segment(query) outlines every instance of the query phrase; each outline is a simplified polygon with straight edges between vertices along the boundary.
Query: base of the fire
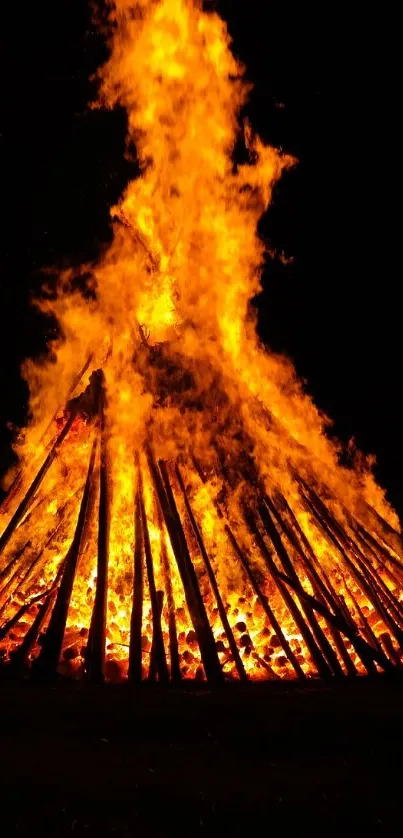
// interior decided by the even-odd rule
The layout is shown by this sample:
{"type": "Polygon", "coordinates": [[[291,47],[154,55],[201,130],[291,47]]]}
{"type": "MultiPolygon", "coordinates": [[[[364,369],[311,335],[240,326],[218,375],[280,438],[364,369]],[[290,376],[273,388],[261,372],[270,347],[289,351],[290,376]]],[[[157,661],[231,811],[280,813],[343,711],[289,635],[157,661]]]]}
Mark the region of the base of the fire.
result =
{"type": "Polygon", "coordinates": [[[247,493],[231,492],[231,466],[221,461],[217,447],[216,470],[193,455],[163,460],[155,455],[152,436],[122,469],[131,472],[132,495],[123,511],[114,509],[104,405],[103,374],[97,372],[82,397],[69,402],[40,463],[27,479],[17,476],[0,511],[5,525],[0,541],[0,666],[9,673],[84,678],[93,681],[178,683],[190,679],[217,684],[228,681],[322,678],[327,679],[400,670],[403,659],[403,550],[399,534],[368,507],[361,520],[342,509],[342,521],[330,493],[294,474],[295,506],[278,488],[269,495],[257,477],[247,493]],[[69,491],[62,474],[73,448],[86,456],[80,493],[69,491]],[[124,520],[132,521],[129,535],[124,520]]]}

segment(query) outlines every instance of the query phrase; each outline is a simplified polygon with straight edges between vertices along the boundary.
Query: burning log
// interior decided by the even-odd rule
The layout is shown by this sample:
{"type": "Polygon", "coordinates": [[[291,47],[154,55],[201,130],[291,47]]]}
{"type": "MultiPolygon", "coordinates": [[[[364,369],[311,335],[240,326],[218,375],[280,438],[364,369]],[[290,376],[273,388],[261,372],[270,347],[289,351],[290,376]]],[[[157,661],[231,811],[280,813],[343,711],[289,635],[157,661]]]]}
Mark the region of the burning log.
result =
{"type": "Polygon", "coordinates": [[[29,506],[36,492],[40,486],[46,474],[56,457],[60,449],[63,442],[70,430],[76,414],[71,413],[45,460],[27,491],[0,538],[0,556],[9,541],[29,506]]]}
{"type": "MultiPolygon", "coordinates": [[[[151,648],[150,663],[148,678],[151,682],[155,681],[158,674],[159,674],[159,680],[164,683],[168,683],[169,676],[164,649],[162,632],[161,630],[162,650],[163,662],[161,658],[161,651],[153,629],[153,639],[151,648]]],[[[160,624],[163,608],[164,592],[159,589],[156,593],[156,603],[158,610],[158,620],[160,624]]]]}
{"type": "Polygon", "coordinates": [[[55,600],[57,588],[63,569],[63,564],[60,569],[53,588],[45,597],[31,626],[24,638],[20,646],[11,654],[10,663],[10,669],[12,673],[18,673],[24,670],[35,643],[53,605],[55,600]]]}
{"type": "Polygon", "coordinates": [[[271,607],[266,596],[262,592],[255,576],[244,552],[240,547],[236,538],[228,524],[226,524],[225,529],[236,555],[238,556],[255,593],[258,598],[285,653],[298,678],[305,679],[305,674],[296,656],[292,650],[271,607]]]}
{"type": "MultiPolygon", "coordinates": [[[[302,599],[301,605],[307,619],[311,627],[317,645],[321,651],[324,660],[334,676],[342,676],[343,672],[336,655],[317,620],[313,609],[302,599]]],[[[260,505],[259,510],[260,515],[274,546],[285,571],[288,576],[298,582],[298,578],[289,556],[285,548],[280,535],[276,528],[267,506],[260,505]]]]}
{"type": "Polygon", "coordinates": [[[220,663],[217,653],[213,634],[207,616],[199,588],[197,579],[189,553],[185,536],[175,502],[170,483],[166,465],[160,460],[158,469],[151,450],[148,445],[146,450],[150,471],[170,538],[184,588],[186,600],[196,634],[207,679],[213,683],[222,683],[223,677],[220,663]]]}
{"type": "Polygon", "coordinates": [[[345,563],[361,588],[366,594],[376,610],[380,615],[395,637],[401,647],[403,640],[403,634],[401,629],[397,625],[385,607],[379,594],[379,586],[372,574],[368,577],[361,570],[359,557],[356,550],[354,556],[355,562],[349,557],[348,552],[354,545],[349,542],[348,538],[334,519],[329,512],[318,496],[310,488],[309,492],[314,500],[309,502],[313,511],[317,508],[319,513],[326,524],[326,530],[333,543],[338,549],[345,563]]]}
{"type": "Polygon", "coordinates": [[[267,565],[283,599],[291,614],[308,648],[317,668],[319,675],[326,679],[330,677],[332,673],[326,659],[317,645],[314,638],[304,620],[302,615],[279,575],[276,566],[252,515],[245,509],[245,518],[252,534],[255,538],[261,553],[267,565]]]}
{"type": "Polygon", "coordinates": [[[374,508],[367,504],[366,503],[365,508],[374,521],[376,530],[381,527],[382,533],[382,537],[386,545],[392,549],[403,562],[403,542],[401,534],[396,531],[374,508]],[[376,527],[377,523],[379,527],[376,527]]]}
{"type": "MultiPolygon", "coordinates": [[[[271,508],[276,517],[279,524],[302,560],[304,568],[311,583],[317,600],[324,605],[328,605],[335,613],[341,616],[340,603],[328,577],[324,572],[325,586],[316,568],[319,563],[290,506],[284,496],[280,495],[280,503],[288,514],[291,524],[287,522],[273,503],[271,508]]],[[[340,633],[330,624],[329,629],[335,645],[346,668],[347,673],[351,676],[355,676],[357,671],[348,653],[340,633]]]]}
{"type": "Polygon", "coordinates": [[[359,532],[366,542],[370,544],[375,556],[383,558],[385,562],[389,563],[394,567],[394,571],[398,573],[400,578],[398,584],[398,585],[402,585],[403,579],[403,564],[396,556],[391,554],[387,548],[367,530],[358,522],[357,527],[359,532]]]}
{"type": "MultiPolygon", "coordinates": [[[[1,571],[0,576],[0,580],[6,577],[19,562],[21,558],[24,554],[27,547],[29,547],[31,542],[28,540],[15,554],[7,566],[1,571]]],[[[4,596],[12,586],[12,584],[19,572],[19,567],[15,572],[9,579],[3,587],[0,592],[0,597],[4,597],[4,596]]]]}
{"type": "Polygon", "coordinates": [[[206,567],[210,583],[213,589],[221,621],[226,634],[231,652],[240,680],[246,680],[246,674],[231,627],[228,620],[226,612],[219,590],[213,569],[203,541],[202,535],[194,517],[186,489],[178,466],[176,466],[175,473],[184,498],[185,506],[202,557],[206,567]]]}
{"type": "MultiPolygon", "coordinates": [[[[129,664],[128,675],[129,681],[140,683],[142,676],[142,627],[143,605],[143,544],[142,521],[140,497],[141,493],[141,474],[138,467],[138,482],[135,503],[135,534],[134,567],[133,599],[131,616],[130,631],[129,664]]],[[[139,462],[137,457],[137,466],[139,466],[139,462]]]]}
{"type": "Polygon", "coordinates": [[[169,561],[164,538],[163,527],[163,520],[160,506],[158,504],[157,511],[159,530],[161,534],[161,559],[168,606],[168,622],[169,640],[171,679],[174,682],[179,682],[181,678],[178,644],[176,627],[175,604],[173,595],[169,561]]]}
{"type": "MultiPolygon", "coordinates": [[[[304,496],[308,506],[316,517],[324,533],[329,537],[331,541],[337,548],[352,574],[357,578],[358,584],[363,584],[364,590],[367,589],[369,598],[377,611],[377,600],[373,601],[374,596],[372,591],[366,584],[365,579],[362,580],[359,573],[347,555],[343,548],[339,543],[337,538],[333,533],[331,527],[326,520],[326,516],[322,516],[317,509],[314,504],[312,504],[307,496],[304,496]]],[[[368,649],[365,649],[361,642],[359,644],[361,652],[358,651],[357,643],[358,638],[351,635],[351,640],[368,671],[373,671],[373,664],[369,661],[377,659],[372,655],[368,656],[368,649]]],[[[383,668],[390,669],[389,661],[382,656],[384,658],[378,661],[383,668]]]]}
{"type": "Polygon", "coordinates": [[[108,461],[108,455],[106,437],[105,406],[105,386],[103,372],[98,378],[99,396],[100,430],[101,437],[99,477],[100,481],[100,489],[98,527],[98,548],[96,592],[85,658],[87,677],[90,681],[99,682],[104,681],[105,659],[105,636],[107,601],[109,545],[110,511],[108,461]]]}
{"type": "Polygon", "coordinates": [[[145,553],[147,573],[152,610],[153,632],[152,650],[149,676],[152,681],[155,671],[158,673],[159,680],[165,684],[168,680],[168,672],[161,624],[162,598],[157,596],[154,576],[152,555],[147,523],[146,515],[142,493],[142,487],[140,482],[140,492],[139,494],[142,530],[145,553]]]}
{"type": "Polygon", "coordinates": [[[38,659],[35,663],[35,672],[41,675],[49,675],[56,671],[60,658],[68,611],[76,571],[83,543],[87,532],[89,517],[88,513],[91,505],[91,498],[93,474],[98,441],[95,437],[92,447],[86,482],[82,499],[73,541],[63,565],[63,571],[55,603],[47,630],[38,659]]]}

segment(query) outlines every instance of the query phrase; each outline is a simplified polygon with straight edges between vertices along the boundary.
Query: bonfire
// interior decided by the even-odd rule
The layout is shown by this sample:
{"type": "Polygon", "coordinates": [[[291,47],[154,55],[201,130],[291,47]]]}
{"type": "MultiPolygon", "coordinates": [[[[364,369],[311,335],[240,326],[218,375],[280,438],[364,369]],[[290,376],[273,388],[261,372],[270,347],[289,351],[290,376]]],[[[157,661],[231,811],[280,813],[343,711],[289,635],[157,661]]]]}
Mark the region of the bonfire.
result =
{"type": "Polygon", "coordinates": [[[109,61],[98,71],[98,106],[126,108],[128,148],[136,148],[140,173],[111,212],[114,238],[95,263],[65,271],[36,304],[57,319],[59,331],[45,360],[25,362],[23,372],[30,389],[30,422],[14,442],[19,465],[6,479],[8,490],[0,515],[0,650],[3,669],[11,672],[113,681],[158,682],[333,678],[401,669],[403,629],[403,551],[398,519],[373,477],[371,461],[350,452],[351,467],[341,466],[341,448],[327,436],[328,422],[305,392],[290,361],[263,348],[256,337],[256,314],[250,302],[258,292],[265,251],[256,229],[283,170],[297,161],[264,143],[239,118],[250,90],[222,19],[197,0],[114,0],[108,15],[109,61]],[[243,163],[234,150],[243,143],[243,163]]]}

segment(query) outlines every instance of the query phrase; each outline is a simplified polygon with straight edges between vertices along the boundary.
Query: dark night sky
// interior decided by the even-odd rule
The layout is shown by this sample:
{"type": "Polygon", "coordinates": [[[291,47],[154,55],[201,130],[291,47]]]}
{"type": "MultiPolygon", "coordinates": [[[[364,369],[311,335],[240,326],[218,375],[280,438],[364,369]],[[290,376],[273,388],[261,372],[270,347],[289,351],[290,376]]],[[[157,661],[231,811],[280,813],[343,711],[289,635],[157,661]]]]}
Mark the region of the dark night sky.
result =
{"type": "MultiPolygon", "coordinates": [[[[214,4],[229,22],[237,54],[248,64],[248,76],[256,85],[246,112],[264,139],[294,154],[301,162],[277,187],[273,208],[262,223],[261,232],[271,245],[294,257],[293,265],[269,264],[263,277],[264,290],[258,302],[261,335],[270,346],[290,354],[319,406],[334,418],[336,432],[344,441],[354,434],[360,447],[378,457],[377,475],[401,514],[403,509],[400,403],[401,358],[398,294],[398,233],[394,205],[396,186],[397,61],[390,37],[394,22],[353,13],[345,14],[340,7],[295,8],[265,0],[219,0],[214,4]]],[[[3,214],[0,260],[0,472],[10,459],[10,435],[6,422],[23,423],[27,394],[18,372],[22,358],[44,351],[47,325],[29,307],[29,297],[41,281],[38,272],[43,265],[92,258],[109,235],[108,206],[116,200],[135,167],[124,159],[124,114],[92,112],[86,106],[94,91],[87,79],[105,56],[102,40],[91,25],[88,7],[84,0],[44,0],[22,9],[15,4],[2,20],[0,156],[3,214]]]]}

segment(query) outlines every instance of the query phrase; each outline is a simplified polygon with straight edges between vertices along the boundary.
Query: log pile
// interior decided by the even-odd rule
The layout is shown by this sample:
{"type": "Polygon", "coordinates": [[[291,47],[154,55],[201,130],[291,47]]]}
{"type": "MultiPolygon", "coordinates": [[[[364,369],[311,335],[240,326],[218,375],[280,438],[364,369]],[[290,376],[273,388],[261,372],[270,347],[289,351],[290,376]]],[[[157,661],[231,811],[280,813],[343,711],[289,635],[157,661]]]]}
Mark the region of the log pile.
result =
{"type": "MultiPolygon", "coordinates": [[[[131,593],[128,603],[120,596],[129,618],[129,642],[121,644],[108,640],[108,610],[111,497],[104,378],[99,370],[82,397],[68,402],[62,427],[32,481],[10,515],[0,540],[0,646],[3,671],[44,678],[58,673],[97,682],[127,679],[136,685],[141,682],[178,683],[189,676],[216,685],[232,680],[318,677],[327,680],[401,670],[403,658],[403,551],[399,534],[373,513],[377,530],[345,510],[345,528],[315,487],[297,475],[299,501],[319,535],[336,559],[332,567],[316,551],[291,504],[278,487],[269,494],[244,446],[239,466],[254,483],[254,496],[239,499],[237,520],[232,520],[224,492],[211,496],[211,510],[218,521],[229,562],[234,566],[234,584],[223,585],[222,574],[195,502],[194,481],[202,488],[209,485],[208,470],[193,453],[187,460],[182,454],[169,461],[156,457],[151,434],[141,451],[133,452],[133,466],[137,476],[133,504],[134,543],[127,548],[131,553],[131,593]],[[78,419],[84,417],[92,441],[75,527],[69,547],[60,560],[53,579],[45,585],[40,582],[47,550],[64,531],[70,516],[71,499],[58,508],[55,525],[39,551],[33,550],[29,535],[30,517],[41,502],[41,486],[78,419]],[[94,593],[89,624],[72,626],[68,620],[74,586],[79,582],[83,560],[95,531],[96,561],[93,577],[94,593]],[[154,519],[150,520],[145,484],[152,496],[154,519]],[[118,646],[126,646],[125,655],[113,656],[118,646]],[[157,561],[154,528],[159,532],[157,561]],[[183,594],[181,604],[177,599],[178,584],[183,594]]],[[[225,459],[216,443],[216,460],[231,492],[234,464],[225,459]]],[[[187,383],[173,372],[181,391],[187,383]]],[[[5,505],[12,505],[15,484],[5,505]]]]}

